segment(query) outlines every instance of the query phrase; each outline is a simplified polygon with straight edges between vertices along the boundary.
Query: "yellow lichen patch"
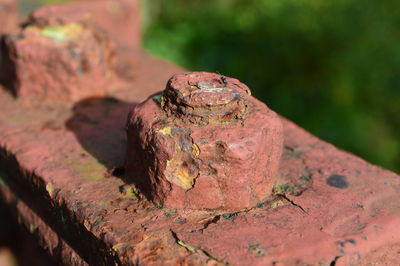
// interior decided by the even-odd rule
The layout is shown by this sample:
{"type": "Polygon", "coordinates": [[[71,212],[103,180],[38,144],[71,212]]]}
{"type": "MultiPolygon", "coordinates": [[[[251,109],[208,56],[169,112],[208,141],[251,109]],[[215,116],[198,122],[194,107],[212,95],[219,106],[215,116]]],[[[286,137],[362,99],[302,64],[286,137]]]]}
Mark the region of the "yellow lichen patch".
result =
{"type": "Polygon", "coordinates": [[[69,162],[69,166],[70,164],[80,176],[86,180],[99,180],[103,178],[107,170],[106,166],[105,166],[101,164],[95,160],[89,160],[91,161],[79,162],[69,162]]]}
{"type": "Polygon", "coordinates": [[[200,153],[200,149],[197,144],[193,143],[192,146],[192,153],[195,157],[199,157],[200,153]]]}
{"type": "Polygon", "coordinates": [[[194,179],[197,177],[189,174],[188,169],[182,167],[181,165],[182,163],[175,159],[171,159],[173,160],[167,161],[167,167],[165,175],[166,175],[167,180],[174,184],[175,184],[186,190],[188,190],[192,188],[194,183],[194,179]]]}
{"type": "Polygon", "coordinates": [[[158,132],[166,136],[172,137],[172,128],[170,127],[166,127],[157,131],[158,132]]]}
{"type": "Polygon", "coordinates": [[[183,171],[179,171],[181,172],[176,173],[176,175],[178,183],[179,186],[186,190],[188,190],[192,188],[194,183],[194,178],[188,175],[189,174],[183,171]]]}
{"type": "Polygon", "coordinates": [[[13,121],[19,122],[20,121],[29,121],[33,119],[31,117],[21,113],[22,114],[18,114],[8,117],[8,120],[13,121]]]}
{"type": "Polygon", "coordinates": [[[54,190],[52,185],[49,183],[46,185],[46,190],[51,198],[53,198],[54,194],[54,190]]]}
{"type": "Polygon", "coordinates": [[[104,201],[100,201],[96,203],[98,204],[97,205],[101,206],[105,206],[108,204],[104,201]]]}
{"type": "Polygon", "coordinates": [[[284,205],[284,202],[281,200],[275,202],[272,204],[271,205],[272,210],[273,209],[278,207],[284,205]]]}
{"type": "Polygon", "coordinates": [[[124,245],[120,243],[118,244],[113,245],[111,249],[113,253],[114,252],[117,253],[120,251],[123,246],[124,245]]]}
{"type": "Polygon", "coordinates": [[[27,27],[26,31],[29,32],[35,32],[39,34],[43,37],[51,39],[56,42],[62,42],[71,39],[75,39],[82,33],[83,29],[84,28],[80,25],[75,23],[70,23],[70,24],[59,26],[48,26],[43,28],[39,28],[35,26],[31,26],[27,27]]]}
{"type": "Polygon", "coordinates": [[[195,252],[199,250],[200,249],[196,247],[191,245],[187,244],[184,242],[180,240],[177,243],[181,246],[186,248],[187,249],[192,252],[195,252]]]}
{"type": "Polygon", "coordinates": [[[46,27],[42,29],[41,34],[44,37],[50,38],[56,41],[64,41],[68,39],[74,39],[78,37],[82,32],[84,28],[80,25],[75,23],[71,23],[64,26],[58,26],[46,27]]]}
{"type": "Polygon", "coordinates": [[[29,228],[29,232],[32,233],[33,233],[39,228],[34,224],[30,224],[29,228]]]}
{"type": "Polygon", "coordinates": [[[120,187],[120,193],[124,196],[130,198],[139,198],[139,196],[138,192],[135,187],[129,186],[124,186],[120,187]]]}

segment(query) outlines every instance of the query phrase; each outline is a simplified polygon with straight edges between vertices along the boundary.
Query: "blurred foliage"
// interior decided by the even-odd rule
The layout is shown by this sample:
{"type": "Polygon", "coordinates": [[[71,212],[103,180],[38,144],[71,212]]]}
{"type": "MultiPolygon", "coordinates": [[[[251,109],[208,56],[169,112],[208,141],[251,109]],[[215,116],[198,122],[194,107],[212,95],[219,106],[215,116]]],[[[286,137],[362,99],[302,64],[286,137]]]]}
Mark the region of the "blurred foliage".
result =
{"type": "Polygon", "coordinates": [[[191,70],[211,71],[238,78],[252,89],[253,94],[279,113],[287,117],[321,138],[381,166],[400,172],[400,48],[400,2],[385,0],[380,1],[362,0],[246,0],[143,0],[145,24],[144,46],[150,52],[191,70]]]}

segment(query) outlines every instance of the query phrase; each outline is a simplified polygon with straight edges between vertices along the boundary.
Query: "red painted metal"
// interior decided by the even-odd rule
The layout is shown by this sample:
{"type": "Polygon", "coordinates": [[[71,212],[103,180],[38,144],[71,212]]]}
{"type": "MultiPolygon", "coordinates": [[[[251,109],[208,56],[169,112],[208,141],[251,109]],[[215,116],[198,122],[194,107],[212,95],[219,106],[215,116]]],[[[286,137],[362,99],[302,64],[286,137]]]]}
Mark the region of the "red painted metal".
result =
{"type": "Polygon", "coordinates": [[[251,90],[239,80],[205,72],[190,72],[173,76],[163,92],[151,97],[134,108],[128,120],[128,144],[126,164],[127,175],[150,200],[157,204],[176,208],[187,209],[231,211],[248,209],[264,201],[271,195],[282,151],[282,127],[279,116],[249,94],[251,90]]]}
{"type": "MultiPolygon", "coordinates": [[[[230,263],[241,265],[368,265],[372,264],[399,265],[400,233],[400,177],[396,174],[372,165],[313,136],[284,118],[278,117],[264,105],[248,95],[248,88],[236,80],[213,74],[203,73],[178,75],[171,79],[161,98],[157,93],[171,76],[185,71],[133,49],[116,49],[116,76],[121,78],[112,82],[106,97],[97,97],[91,92],[84,99],[77,97],[67,103],[56,93],[52,97],[62,99],[62,104],[46,101],[24,101],[22,97],[17,99],[4,89],[0,91],[0,197],[19,218],[20,222],[32,230],[42,246],[55,258],[68,265],[189,265],[213,265],[230,263]],[[191,189],[174,188],[174,175],[152,175],[172,182],[171,191],[180,191],[181,195],[172,194],[153,203],[141,195],[147,188],[137,186],[140,178],[148,178],[157,168],[151,165],[154,159],[160,160],[155,165],[161,169],[176,155],[167,153],[177,145],[185,152],[177,159],[202,160],[198,167],[201,175],[196,177],[191,189]],[[214,185],[195,191],[207,174],[209,179],[234,179],[221,194],[213,194],[214,185]],[[245,139],[253,142],[261,151],[257,154],[246,148],[241,152],[240,147],[250,144],[245,139]],[[279,157],[280,127],[279,119],[282,124],[283,151],[279,157]],[[251,186],[256,187],[260,184],[262,195],[246,190],[251,186]],[[276,132],[266,132],[265,139],[259,139],[257,133],[263,134],[265,128],[276,132]],[[128,139],[126,135],[127,115],[132,109],[128,126],[128,139]],[[124,174],[126,150],[128,140],[127,170],[124,174]],[[139,154],[132,143],[141,147],[143,154],[139,154]],[[217,161],[216,165],[203,164],[208,160],[217,161]],[[273,169],[277,161],[281,161],[276,173],[273,169]],[[274,180],[273,188],[263,183],[274,180]],[[183,198],[187,198],[183,205],[175,204],[183,198]],[[149,125],[139,127],[139,119],[149,125]],[[192,190],[197,192],[193,198],[188,197],[192,190]],[[222,202],[219,195],[230,197],[222,202]],[[144,169],[136,172],[133,166],[144,169]],[[143,133],[138,139],[132,135],[143,133]],[[249,186],[241,186],[247,181],[249,186]]],[[[154,194],[158,179],[148,191],[154,194]]],[[[35,87],[26,85],[27,96],[35,87]]],[[[20,67],[33,67],[38,65],[21,63],[20,67]]],[[[92,80],[91,88],[101,85],[92,80]]],[[[159,194],[169,193],[164,186],[159,194]]],[[[184,163],[174,165],[180,169],[184,163]]],[[[40,75],[32,78],[40,81],[40,75]]]]}

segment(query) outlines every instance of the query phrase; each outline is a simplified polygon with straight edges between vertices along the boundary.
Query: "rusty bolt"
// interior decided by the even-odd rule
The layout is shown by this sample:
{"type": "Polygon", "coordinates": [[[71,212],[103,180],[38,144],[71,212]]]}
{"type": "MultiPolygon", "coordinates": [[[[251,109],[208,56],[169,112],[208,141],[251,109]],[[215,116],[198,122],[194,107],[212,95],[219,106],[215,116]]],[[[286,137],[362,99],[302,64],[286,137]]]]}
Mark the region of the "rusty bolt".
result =
{"type": "Polygon", "coordinates": [[[37,22],[32,22],[25,27],[17,34],[13,34],[6,37],[1,51],[5,56],[1,65],[2,82],[9,88],[14,95],[23,98],[36,99],[41,101],[74,102],[92,96],[102,96],[106,94],[106,89],[113,80],[113,66],[115,50],[114,43],[109,40],[108,36],[93,26],[82,23],[60,23],[55,20],[37,22]]]}
{"type": "Polygon", "coordinates": [[[168,82],[164,91],[151,97],[135,107],[129,115],[127,127],[128,141],[126,164],[127,177],[134,183],[147,198],[156,204],[165,205],[173,208],[223,210],[239,210],[250,208],[263,201],[271,194],[282,150],[282,126],[278,115],[262,103],[250,95],[250,89],[238,80],[211,73],[201,72],[174,75],[168,82]]]}

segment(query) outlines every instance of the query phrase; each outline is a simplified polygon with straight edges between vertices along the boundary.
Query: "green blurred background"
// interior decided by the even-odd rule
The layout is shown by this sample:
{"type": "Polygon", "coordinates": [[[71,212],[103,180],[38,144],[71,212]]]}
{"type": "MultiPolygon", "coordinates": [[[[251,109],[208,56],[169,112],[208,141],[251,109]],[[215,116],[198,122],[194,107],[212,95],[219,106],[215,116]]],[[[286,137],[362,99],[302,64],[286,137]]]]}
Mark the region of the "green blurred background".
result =
{"type": "MultiPolygon", "coordinates": [[[[280,114],[290,119],[319,137],[385,168],[400,172],[400,1],[390,0],[373,1],[369,0],[219,0],[142,0],[144,27],[144,48],[152,54],[192,70],[218,72],[224,75],[238,78],[252,89],[254,95],[280,114]]],[[[37,3],[62,2],[63,0],[42,0],[37,3]]]]}

